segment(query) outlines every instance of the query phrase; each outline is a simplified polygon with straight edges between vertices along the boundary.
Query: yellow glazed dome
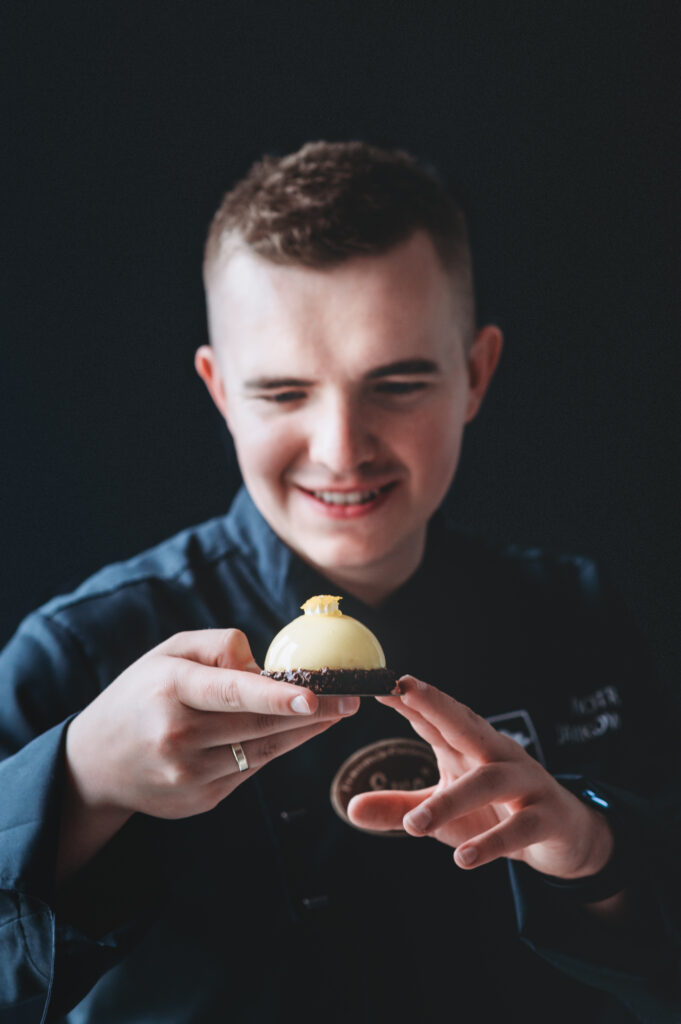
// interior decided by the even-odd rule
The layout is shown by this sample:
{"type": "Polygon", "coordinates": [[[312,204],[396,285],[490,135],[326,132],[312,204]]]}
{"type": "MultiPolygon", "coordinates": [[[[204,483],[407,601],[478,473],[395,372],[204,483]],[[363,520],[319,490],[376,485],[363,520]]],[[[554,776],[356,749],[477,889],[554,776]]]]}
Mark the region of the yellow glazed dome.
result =
{"type": "Polygon", "coordinates": [[[317,595],[309,599],[301,606],[304,614],[291,621],[272,640],[265,659],[265,671],[269,673],[289,672],[299,670],[318,671],[324,668],[339,670],[366,670],[385,669],[386,661],[382,647],[373,633],[355,618],[342,614],[338,605],[341,597],[329,595],[317,595]]]}

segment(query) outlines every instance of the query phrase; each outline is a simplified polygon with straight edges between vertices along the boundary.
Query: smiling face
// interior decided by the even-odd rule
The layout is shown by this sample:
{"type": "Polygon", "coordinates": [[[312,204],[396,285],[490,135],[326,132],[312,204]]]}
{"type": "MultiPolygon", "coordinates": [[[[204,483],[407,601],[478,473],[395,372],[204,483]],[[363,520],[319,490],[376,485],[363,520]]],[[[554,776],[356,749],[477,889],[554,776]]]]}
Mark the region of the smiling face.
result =
{"type": "Polygon", "coordinates": [[[456,291],[427,234],[419,232],[385,254],[357,257],[325,270],[273,264],[244,249],[234,252],[222,267],[216,267],[207,287],[210,345],[198,350],[195,364],[233,435],[243,479],[258,509],[283,541],[324,575],[370,603],[379,601],[413,573],[421,560],[427,523],[448,490],[458,462],[464,425],[475,415],[500,353],[501,335],[495,326],[482,329],[466,352],[457,313],[456,291]]]}

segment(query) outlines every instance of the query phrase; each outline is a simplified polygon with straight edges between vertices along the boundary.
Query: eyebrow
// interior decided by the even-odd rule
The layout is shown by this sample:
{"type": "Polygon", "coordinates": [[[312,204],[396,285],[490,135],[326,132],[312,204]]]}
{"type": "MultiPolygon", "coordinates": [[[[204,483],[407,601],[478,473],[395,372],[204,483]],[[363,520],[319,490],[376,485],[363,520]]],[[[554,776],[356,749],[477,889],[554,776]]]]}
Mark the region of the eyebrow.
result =
{"type": "MultiPolygon", "coordinates": [[[[373,380],[389,376],[410,375],[437,374],[440,368],[434,361],[420,358],[415,358],[397,361],[379,366],[369,371],[364,378],[368,380],[373,380]]],[[[274,390],[284,388],[294,388],[309,387],[313,385],[314,381],[299,378],[285,377],[257,377],[244,382],[245,387],[252,390],[274,390]]]]}
{"type": "Polygon", "coordinates": [[[414,358],[394,362],[377,367],[370,371],[366,375],[366,379],[374,379],[387,376],[408,375],[433,374],[438,373],[440,368],[434,361],[420,358],[414,358]]]}
{"type": "Polygon", "coordinates": [[[314,383],[313,381],[295,378],[284,377],[276,378],[260,377],[248,380],[244,382],[244,386],[249,389],[258,390],[272,390],[287,387],[309,387],[314,383]]]}

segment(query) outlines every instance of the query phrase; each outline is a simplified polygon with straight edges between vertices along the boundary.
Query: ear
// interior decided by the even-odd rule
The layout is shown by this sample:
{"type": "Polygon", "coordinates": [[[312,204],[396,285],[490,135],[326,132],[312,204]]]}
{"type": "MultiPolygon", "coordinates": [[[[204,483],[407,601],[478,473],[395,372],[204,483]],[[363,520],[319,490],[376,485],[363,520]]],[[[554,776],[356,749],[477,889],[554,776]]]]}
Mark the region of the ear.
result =
{"type": "Polygon", "coordinates": [[[470,422],[478,412],[485,394],[499,361],[503,344],[503,335],[500,329],[495,325],[487,325],[478,330],[473,343],[467,355],[469,382],[469,392],[466,413],[466,422],[470,422]]]}
{"type": "Polygon", "coordinates": [[[213,401],[223,418],[227,421],[227,403],[223,377],[213,349],[210,345],[203,345],[196,350],[194,364],[196,371],[208,390],[213,401]]]}

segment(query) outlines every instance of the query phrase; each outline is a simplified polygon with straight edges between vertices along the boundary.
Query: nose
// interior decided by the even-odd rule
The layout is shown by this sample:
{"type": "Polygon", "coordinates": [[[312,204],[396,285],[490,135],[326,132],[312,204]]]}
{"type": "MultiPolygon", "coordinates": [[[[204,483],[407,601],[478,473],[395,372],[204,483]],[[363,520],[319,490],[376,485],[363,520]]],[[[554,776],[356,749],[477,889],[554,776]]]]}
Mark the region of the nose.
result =
{"type": "Polygon", "coordinates": [[[310,432],[309,452],[312,462],[322,465],[336,476],[348,475],[360,467],[371,462],[375,457],[378,445],[367,417],[362,415],[362,409],[354,402],[346,397],[337,396],[326,401],[320,410],[310,432]]]}

